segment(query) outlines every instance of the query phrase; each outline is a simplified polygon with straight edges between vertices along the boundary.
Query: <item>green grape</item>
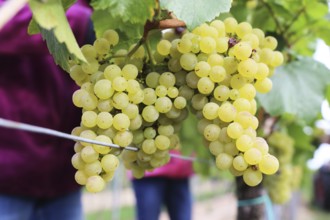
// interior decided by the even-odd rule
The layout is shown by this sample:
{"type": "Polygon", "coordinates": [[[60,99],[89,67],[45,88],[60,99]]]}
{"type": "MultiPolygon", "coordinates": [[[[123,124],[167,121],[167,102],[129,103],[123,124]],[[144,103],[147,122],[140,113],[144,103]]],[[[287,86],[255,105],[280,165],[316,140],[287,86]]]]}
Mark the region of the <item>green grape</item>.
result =
{"type": "Polygon", "coordinates": [[[278,44],[277,39],[271,36],[268,36],[263,39],[261,47],[266,48],[268,48],[272,50],[276,50],[274,49],[276,48],[278,44]]]}
{"type": "Polygon", "coordinates": [[[157,86],[155,91],[157,96],[160,97],[165,97],[167,95],[167,91],[168,91],[166,87],[163,85],[159,85],[157,86]]]}
{"type": "Polygon", "coordinates": [[[216,83],[218,83],[222,81],[226,78],[226,72],[225,68],[224,68],[221,66],[212,66],[211,70],[210,71],[209,76],[212,81],[216,83]]]}
{"type": "Polygon", "coordinates": [[[219,53],[224,53],[228,51],[228,44],[229,38],[227,37],[219,37],[221,38],[217,38],[216,41],[216,51],[219,53]]]}
{"type": "Polygon", "coordinates": [[[237,70],[238,64],[237,60],[233,57],[224,57],[224,63],[223,65],[226,70],[227,75],[228,74],[232,74],[236,72],[237,70]]]}
{"type": "Polygon", "coordinates": [[[238,42],[234,47],[234,51],[233,49],[234,56],[238,59],[243,61],[248,59],[251,56],[252,52],[252,48],[250,44],[246,42],[238,42]]]}
{"type": "Polygon", "coordinates": [[[272,83],[271,79],[267,78],[265,78],[261,80],[257,80],[255,84],[254,85],[256,89],[257,92],[262,93],[268,93],[272,88],[272,83]]]}
{"type": "Polygon", "coordinates": [[[208,77],[203,77],[199,79],[197,85],[198,90],[201,94],[205,94],[206,95],[212,93],[213,90],[215,86],[214,82],[208,77]]]}
{"type": "Polygon", "coordinates": [[[245,77],[250,78],[254,78],[256,74],[258,69],[258,65],[253,59],[249,58],[245,60],[244,60],[238,64],[238,70],[239,74],[240,74],[245,77]]]}
{"type": "Polygon", "coordinates": [[[110,46],[114,46],[118,44],[119,40],[119,36],[117,32],[115,30],[110,29],[106,30],[103,34],[103,38],[107,39],[110,45],[110,46]]]}
{"type": "Polygon", "coordinates": [[[136,78],[138,74],[138,68],[134,65],[130,64],[126,64],[122,69],[122,75],[126,80],[135,79],[136,79],[136,78]]]}
{"type": "Polygon", "coordinates": [[[241,136],[237,138],[236,142],[236,146],[238,150],[242,152],[246,152],[248,150],[253,147],[254,140],[248,135],[245,134],[241,135],[241,136]]]}
{"type": "Polygon", "coordinates": [[[212,66],[223,66],[224,62],[224,60],[223,56],[216,53],[212,54],[210,54],[207,59],[207,63],[211,65],[212,66]]]}
{"type": "Polygon", "coordinates": [[[236,74],[232,76],[230,80],[230,86],[234,89],[239,89],[244,86],[247,82],[246,78],[239,74],[236,74]]]}
{"type": "Polygon", "coordinates": [[[86,175],[89,176],[97,175],[101,173],[102,172],[102,168],[101,164],[99,160],[95,160],[95,161],[88,163],[86,163],[84,169],[83,169],[86,175]]]}
{"type": "Polygon", "coordinates": [[[206,140],[211,141],[215,141],[219,138],[221,130],[221,129],[218,125],[214,124],[208,124],[204,129],[204,130],[203,134],[206,140]]]}
{"type": "Polygon", "coordinates": [[[85,44],[87,45],[83,45],[81,48],[81,51],[86,59],[89,60],[95,60],[97,56],[97,54],[96,50],[94,46],[89,44],[85,44]]]}
{"type": "Polygon", "coordinates": [[[91,59],[89,60],[85,63],[84,63],[81,65],[82,69],[85,73],[90,74],[94,73],[98,71],[99,65],[98,61],[94,59],[91,59]]]}
{"type": "Polygon", "coordinates": [[[122,72],[120,67],[117,65],[113,64],[108,66],[104,69],[103,74],[104,72],[104,77],[109,80],[111,81],[115,78],[121,76],[122,76],[121,73],[122,72]]]}
{"type": "Polygon", "coordinates": [[[172,103],[171,99],[167,97],[160,97],[156,100],[155,104],[155,108],[158,112],[162,113],[166,113],[170,111],[172,107],[173,104],[172,103]]]}
{"type": "Polygon", "coordinates": [[[129,117],[125,114],[121,113],[117,113],[119,114],[114,115],[113,120],[113,124],[114,128],[118,130],[119,131],[127,130],[128,129],[130,125],[130,121],[129,117]]]}
{"type": "Polygon", "coordinates": [[[158,132],[158,134],[168,136],[170,136],[174,134],[174,127],[170,124],[168,125],[160,125],[157,130],[158,132]]]}
{"type": "Polygon", "coordinates": [[[189,87],[193,89],[196,89],[198,84],[198,82],[200,78],[194,71],[189,72],[186,76],[186,82],[189,87]]]}
{"type": "Polygon", "coordinates": [[[216,100],[220,101],[224,101],[228,100],[229,96],[230,90],[227,86],[223,85],[219,85],[217,86],[216,86],[213,92],[213,96],[214,96],[216,100]]]}
{"type": "Polygon", "coordinates": [[[188,53],[190,52],[192,47],[192,43],[190,39],[182,38],[182,39],[178,41],[176,47],[178,51],[179,52],[183,54],[188,53]]]}
{"type": "Polygon", "coordinates": [[[216,41],[211,37],[204,37],[200,40],[199,45],[200,49],[203,53],[210,54],[215,51],[216,47],[216,41]]]}
{"type": "Polygon", "coordinates": [[[167,94],[169,98],[174,98],[178,97],[179,93],[179,91],[176,87],[172,86],[174,87],[169,87],[167,90],[167,94]]]}
{"type": "Polygon", "coordinates": [[[225,122],[230,122],[234,120],[236,116],[237,112],[236,108],[230,103],[229,102],[226,102],[222,103],[218,110],[218,115],[220,119],[221,120],[225,122]]]}
{"type": "Polygon", "coordinates": [[[154,89],[150,88],[146,88],[143,90],[144,96],[143,103],[147,105],[151,105],[155,103],[157,99],[156,91],[154,89]]]}
{"type": "MultiPolygon", "coordinates": [[[[252,49],[253,47],[254,49],[259,47],[259,39],[257,35],[253,33],[248,33],[249,34],[245,34],[242,38],[242,41],[247,42],[251,45],[252,49]]],[[[251,31],[252,32],[252,28],[251,31]]]]}
{"type": "Polygon", "coordinates": [[[155,122],[159,117],[159,113],[155,107],[156,106],[150,105],[145,107],[144,108],[142,111],[142,116],[145,121],[150,122],[155,122]]]}
{"type": "MultiPolygon", "coordinates": [[[[143,46],[140,46],[134,53],[131,58],[138,60],[139,59],[143,59],[145,56],[145,50],[143,46]]],[[[133,49],[134,48],[135,48],[137,44],[132,44],[130,48],[129,49],[130,53],[133,49]]]]}
{"type": "Polygon", "coordinates": [[[121,92],[126,90],[128,83],[126,79],[123,77],[119,76],[115,78],[114,78],[112,82],[112,86],[115,91],[121,92]]]}
{"type": "Polygon", "coordinates": [[[216,28],[217,32],[218,32],[218,36],[221,37],[225,36],[225,26],[223,22],[224,21],[218,20],[213,20],[210,24],[210,26],[216,28]]]}
{"type": "Polygon", "coordinates": [[[227,128],[227,133],[230,138],[235,139],[236,139],[243,135],[244,130],[242,126],[241,124],[240,126],[240,124],[236,122],[233,122],[229,124],[227,128]]]}
{"type": "Polygon", "coordinates": [[[279,163],[278,159],[274,156],[269,154],[265,154],[264,156],[263,154],[261,161],[259,163],[259,170],[263,173],[269,175],[271,175],[277,172],[279,168],[279,163]]]}
{"type": "Polygon", "coordinates": [[[96,124],[99,128],[106,129],[111,127],[113,122],[113,118],[111,114],[108,112],[100,112],[97,116],[96,120],[96,124]]]}
{"type": "MultiPolygon", "coordinates": [[[[100,154],[105,154],[109,153],[111,149],[110,147],[97,144],[93,144],[93,146],[94,150],[100,154]]],[[[108,136],[104,135],[99,135],[93,139],[96,141],[97,141],[105,143],[112,144],[112,141],[108,136]]]]}
{"type": "Polygon", "coordinates": [[[129,102],[129,96],[124,92],[117,92],[113,95],[111,104],[117,109],[121,109],[120,110],[124,109],[128,106],[129,102]]]}
{"type": "Polygon", "coordinates": [[[212,120],[218,117],[218,115],[219,105],[213,102],[208,102],[210,103],[205,104],[202,111],[203,112],[203,116],[207,119],[210,120],[212,120]]]}
{"type": "Polygon", "coordinates": [[[88,111],[89,110],[94,110],[97,106],[98,100],[96,96],[92,94],[88,93],[83,93],[80,99],[81,104],[83,109],[88,111]]]}
{"type": "MultiPolygon", "coordinates": [[[[247,163],[251,165],[255,165],[259,163],[261,161],[262,157],[262,153],[256,148],[253,148],[253,147],[249,149],[244,152],[244,158],[247,163]]],[[[252,143],[251,144],[252,146],[252,143]]]]}
{"type": "Polygon", "coordinates": [[[216,156],[216,164],[217,168],[221,170],[225,170],[229,169],[232,165],[233,157],[230,155],[226,153],[221,153],[216,156]]]}
{"type": "Polygon", "coordinates": [[[192,107],[196,110],[202,110],[205,105],[206,104],[208,103],[208,99],[205,95],[199,94],[198,93],[194,95],[191,100],[192,107]]]}
{"type": "Polygon", "coordinates": [[[115,172],[113,171],[109,171],[111,172],[108,172],[101,174],[102,179],[106,182],[110,182],[113,178],[115,174],[115,172]]]}
{"type": "Polygon", "coordinates": [[[91,128],[95,126],[96,126],[97,122],[97,113],[96,113],[93,111],[85,111],[82,115],[81,120],[82,124],[86,127],[91,128]]]}
{"type": "Polygon", "coordinates": [[[239,91],[236,89],[231,89],[229,94],[229,98],[232,100],[234,100],[238,99],[239,95],[239,91]]]}
{"type": "Polygon", "coordinates": [[[167,88],[173,87],[175,84],[175,75],[173,73],[169,72],[166,72],[162,73],[159,77],[159,84],[165,86],[167,88]]]}
{"type": "Polygon", "coordinates": [[[255,78],[258,80],[262,80],[266,78],[269,74],[269,69],[267,65],[263,63],[258,63],[258,69],[255,75],[255,78]]]}
{"type": "Polygon", "coordinates": [[[236,29],[236,27],[238,24],[235,18],[231,17],[226,18],[224,21],[223,20],[225,26],[225,30],[227,34],[234,33],[236,29]]]}
{"type": "MultiPolygon", "coordinates": [[[[85,130],[81,132],[79,136],[83,138],[89,139],[93,139],[97,136],[94,131],[90,130],[85,130]]],[[[89,143],[85,142],[80,142],[83,146],[86,146],[91,145],[89,143]]]]}
{"type": "Polygon", "coordinates": [[[245,98],[237,98],[233,103],[233,105],[238,112],[245,111],[250,111],[251,107],[251,105],[250,101],[245,98]]]}
{"type": "Polygon", "coordinates": [[[269,148],[268,144],[265,139],[260,137],[256,137],[256,139],[254,141],[253,147],[259,150],[262,154],[263,155],[267,154],[269,150],[269,148]]]}
{"type": "Polygon", "coordinates": [[[139,113],[139,109],[137,105],[131,103],[127,103],[129,104],[124,108],[122,109],[122,113],[126,114],[129,118],[130,119],[132,119],[136,117],[139,113]]]}
{"type": "Polygon", "coordinates": [[[129,130],[133,131],[138,129],[142,126],[143,120],[141,115],[137,115],[136,117],[130,120],[130,123],[129,130]]]}
{"type": "Polygon", "coordinates": [[[104,190],[106,184],[102,177],[101,177],[98,175],[94,175],[89,177],[88,178],[86,182],[86,188],[88,192],[94,193],[99,192],[103,190],[104,190]]]}
{"type": "Polygon", "coordinates": [[[185,85],[183,87],[182,85],[179,89],[179,96],[181,96],[185,98],[187,100],[193,99],[192,98],[194,94],[194,90],[189,87],[190,86],[185,85]]]}
{"type": "Polygon", "coordinates": [[[245,130],[247,128],[250,127],[254,128],[253,119],[253,115],[250,113],[246,111],[240,111],[236,116],[234,120],[236,122],[240,123],[245,130]]]}
{"type": "Polygon", "coordinates": [[[219,155],[219,154],[224,152],[224,147],[223,143],[217,140],[215,141],[211,141],[208,147],[209,147],[209,149],[212,154],[212,155],[216,156],[219,155]]]}
{"type": "Polygon", "coordinates": [[[155,139],[155,145],[157,148],[157,149],[161,150],[165,150],[169,149],[170,145],[170,140],[167,136],[163,135],[157,135],[155,139]]]}
{"type": "Polygon", "coordinates": [[[238,37],[242,39],[244,36],[252,32],[252,27],[250,23],[246,22],[240,22],[236,27],[235,31],[238,37]]]}
{"type": "Polygon", "coordinates": [[[80,81],[84,80],[87,76],[88,75],[84,72],[83,71],[80,65],[73,65],[70,69],[69,73],[71,78],[76,81],[80,81]]]}
{"type": "Polygon", "coordinates": [[[157,52],[162,55],[165,56],[169,55],[171,46],[172,46],[171,42],[167,40],[160,40],[157,45],[157,52]]]}
{"type": "Polygon", "coordinates": [[[240,97],[250,100],[254,99],[256,95],[256,90],[254,86],[252,84],[248,83],[244,85],[239,89],[239,91],[240,97]]]}
{"type": "Polygon", "coordinates": [[[198,61],[196,55],[192,53],[187,53],[183,54],[180,58],[180,64],[184,70],[185,70],[189,71],[194,70],[195,66],[196,65],[198,61]]]}
{"type": "Polygon", "coordinates": [[[178,109],[182,109],[186,107],[187,103],[187,101],[184,97],[180,96],[179,96],[175,98],[173,103],[174,107],[178,109]]]}
{"type": "Polygon", "coordinates": [[[156,129],[152,127],[146,127],[148,128],[144,129],[143,133],[145,138],[148,139],[154,139],[156,137],[157,133],[156,129]]]}
{"type": "Polygon", "coordinates": [[[145,152],[147,154],[154,154],[156,152],[157,148],[155,144],[155,140],[153,139],[145,139],[142,143],[142,148],[143,152],[145,152]]]}
{"type": "Polygon", "coordinates": [[[122,147],[128,146],[132,143],[133,139],[133,134],[129,131],[118,131],[115,136],[113,140],[115,144],[116,144],[122,147]]]}
{"type": "Polygon", "coordinates": [[[126,90],[128,93],[132,93],[133,94],[139,92],[137,91],[141,91],[141,88],[139,82],[133,79],[129,79],[127,82],[127,86],[126,90]]]}
{"type": "Polygon", "coordinates": [[[77,170],[75,174],[74,178],[77,183],[81,185],[86,185],[88,177],[84,172],[83,170],[77,170]]]}
{"type": "Polygon", "coordinates": [[[248,168],[244,171],[243,175],[243,179],[246,184],[252,187],[255,186],[256,186],[261,182],[263,178],[262,174],[259,170],[255,170],[252,168],[248,168]]]}
{"type": "Polygon", "coordinates": [[[225,144],[224,147],[224,152],[232,156],[234,156],[238,155],[239,152],[234,142],[229,142],[225,144]]]}
{"type": "Polygon", "coordinates": [[[108,155],[103,156],[101,160],[101,164],[102,168],[105,172],[110,172],[114,171],[118,168],[119,164],[119,161],[117,157],[111,154],[106,154],[108,155]]]}
{"type": "Polygon", "coordinates": [[[98,100],[97,107],[97,109],[101,112],[108,112],[112,111],[113,107],[111,103],[111,100],[109,99],[105,99],[107,100],[98,100]]]}
{"type": "Polygon", "coordinates": [[[151,72],[147,74],[145,81],[146,81],[146,85],[151,88],[156,88],[158,86],[158,82],[159,80],[160,74],[156,72],[151,72]]]}
{"type": "MultiPolygon", "coordinates": [[[[84,146],[82,145],[78,142],[77,141],[74,145],[74,150],[76,153],[80,153],[81,151],[84,146]]],[[[79,136],[78,134],[77,136],[79,136]]]]}
{"type": "Polygon", "coordinates": [[[110,44],[108,40],[104,38],[99,38],[94,41],[93,45],[97,53],[98,54],[102,55],[106,55],[109,51],[110,47],[110,44]]]}
{"type": "MultiPolygon", "coordinates": [[[[71,159],[71,163],[75,169],[79,170],[83,169],[86,162],[86,161],[83,160],[81,156],[81,155],[80,151],[79,153],[75,153],[72,157],[71,159]]],[[[94,161],[94,157],[93,159],[92,157],[93,160],[91,161],[94,161]]],[[[98,156],[97,158],[95,160],[97,160],[98,156]]]]}
{"type": "Polygon", "coordinates": [[[282,64],[284,60],[284,58],[282,53],[278,51],[274,51],[273,53],[273,57],[270,63],[271,66],[274,67],[278,67],[278,66],[282,65],[282,64]]]}
{"type": "Polygon", "coordinates": [[[234,157],[233,162],[233,166],[236,170],[241,171],[245,171],[248,167],[248,163],[247,163],[242,155],[236,155],[238,156],[234,157]]]}
{"type": "Polygon", "coordinates": [[[209,65],[208,62],[203,61],[199,61],[195,66],[195,72],[198,77],[204,77],[208,76],[209,73],[211,69],[210,63],[209,65]]]}

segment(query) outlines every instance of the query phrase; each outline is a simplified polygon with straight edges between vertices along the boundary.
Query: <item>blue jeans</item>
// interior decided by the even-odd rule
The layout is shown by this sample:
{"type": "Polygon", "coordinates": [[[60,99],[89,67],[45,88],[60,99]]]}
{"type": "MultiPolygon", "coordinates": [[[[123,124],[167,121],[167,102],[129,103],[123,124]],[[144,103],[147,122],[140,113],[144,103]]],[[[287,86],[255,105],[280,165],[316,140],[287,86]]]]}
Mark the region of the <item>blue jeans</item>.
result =
{"type": "Polygon", "coordinates": [[[140,179],[133,179],[133,186],[135,194],[136,202],[136,208],[137,216],[138,220],[158,220],[161,210],[163,204],[166,207],[171,220],[191,220],[192,208],[192,197],[190,191],[189,180],[188,178],[182,179],[173,179],[162,177],[148,177],[140,179]]]}
{"type": "Polygon", "coordinates": [[[8,195],[0,194],[0,219],[3,220],[80,220],[84,219],[82,206],[81,199],[81,192],[80,190],[52,199],[44,199],[40,200],[35,198],[14,196],[8,195]]]}

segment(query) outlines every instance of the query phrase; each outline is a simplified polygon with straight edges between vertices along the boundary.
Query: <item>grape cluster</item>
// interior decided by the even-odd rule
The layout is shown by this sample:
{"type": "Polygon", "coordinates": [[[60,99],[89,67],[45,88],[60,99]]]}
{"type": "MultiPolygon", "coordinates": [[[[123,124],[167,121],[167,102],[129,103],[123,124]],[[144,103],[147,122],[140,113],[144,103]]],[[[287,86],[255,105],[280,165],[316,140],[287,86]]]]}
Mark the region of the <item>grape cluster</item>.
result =
{"type": "Polygon", "coordinates": [[[258,185],[262,180],[262,174],[273,174],[278,170],[279,164],[278,160],[268,152],[268,144],[263,138],[257,137],[256,132],[259,123],[255,115],[257,108],[255,97],[257,92],[268,93],[272,87],[272,82],[269,78],[276,67],[282,64],[283,60],[282,53],[273,50],[277,47],[277,40],[270,36],[266,37],[260,29],[252,28],[250,24],[246,22],[239,23],[233,18],[228,18],[223,21],[215,20],[208,24],[202,24],[191,32],[185,32],[181,38],[170,41],[162,39],[157,46],[157,52],[168,60],[168,67],[175,75],[182,76],[182,82],[179,88],[182,96],[189,101],[190,109],[199,117],[198,130],[203,136],[211,152],[216,158],[216,166],[221,170],[229,169],[236,177],[242,175],[245,183],[251,186],[258,185]]]}
{"type": "Polygon", "coordinates": [[[260,29],[253,28],[246,22],[239,23],[233,18],[228,18],[223,21],[215,20],[208,24],[203,24],[190,32],[186,31],[180,38],[170,31],[163,34],[163,38],[158,42],[157,46],[146,53],[144,47],[133,45],[127,49],[116,49],[120,38],[115,30],[107,30],[101,38],[96,39],[93,45],[85,45],[80,49],[88,61],[84,63],[73,63],[70,70],[70,75],[80,87],[72,96],[74,105],[82,109],[81,125],[75,128],[72,133],[81,137],[118,145],[119,149],[81,142],[77,142],[75,148],[76,153],[72,158],[72,164],[77,170],[75,178],[78,183],[85,186],[89,192],[100,192],[112,178],[119,163],[118,155],[122,156],[124,166],[131,171],[136,178],[143,177],[145,171],[164,165],[169,161],[169,150],[180,145],[178,133],[182,122],[191,110],[198,118],[198,131],[203,135],[205,143],[216,158],[216,166],[221,170],[229,169],[236,177],[242,175],[247,185],[254,186],[262,182],[263,174],[272,175],[278,170],[279,164],[278,160],[268,152],[268,143],[262,138],[257,136],[258,120],[255,116],[257,109],[255,97],[257,92],[264,93],[268,92],[272,86],[271,76],[275,68],[283,62],[283,55],[275,49],[278,43],[274,37],[266,37],[260,29]],[[137,151],[122,150],[127,146],[136,147],[137,151]],[[156,65],[150,65],[155,60],[156,65]]]}
{"type": "Polygon", "coordinates": [[[265,177],[264,185],[267,190],[272,201],[277,204],[282,204],[286,202],[291,198],[292,192],[295,186],[299,185],[299,181],[301,180],[301,171],[299,168],[292,166],[292,159],[294,152],[294,140],[287,134],[283,132],[276,131],[271,134],[267,140],[270,146],[270,149],[279,160],[280,168],[278,172],[274,175],[265,177]]]}

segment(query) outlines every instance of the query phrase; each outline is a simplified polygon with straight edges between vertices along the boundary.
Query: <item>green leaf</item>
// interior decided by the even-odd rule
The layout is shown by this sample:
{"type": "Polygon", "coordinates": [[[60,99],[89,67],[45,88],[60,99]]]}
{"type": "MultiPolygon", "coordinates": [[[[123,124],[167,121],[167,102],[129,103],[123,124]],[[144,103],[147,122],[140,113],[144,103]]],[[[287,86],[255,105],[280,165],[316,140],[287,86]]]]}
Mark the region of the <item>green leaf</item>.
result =
{"type": "MultiPolygon", "coordinates": [[[[60,65],[64,70],[69,71],[68,58],[69,57],[74,60],[86,61],[75,38],[71,28],[69,24],[65,14],[65,10],[60,0],[49,0],[44,3],[37,0],[30,0],[29,3],[31,9],[33,13],[33,17],[38,24],[39,28],[43,30],[41,32],[44,38],[47,42],[48,47],[50,51],[53,55],[56,63],[60,65]],[[61,50],[62,56],[54,55],[61,50]]],[[[74,1],[66,1],[68,4],[74,1]]]]}
{"type": "Polygon", "coordinates": [[[188,29],[192,30],[192,29],[205,22],[211,21],[221,13],[229,11],[231,6],[231,0],[210,0],[206,1],[202,0],[183,0],[179,1],[171,0],[160,0],[160,4],[162,8],[167,10],[173,12],[176,17],[186,23],[188,29]]]}
{"type": "Polygon", "coordinates": [[[147,20],[151,20],[154,14],[154,9],[156,4],[156,0],[142,0],[144,1],[138,0],[94,0],[91,4],[95,10],[108,10],[110,14],[123,22],[129,22],[133,24],[145,24],[147,20]]]}
{"type": "Polygon", "coordinates": [[[311,145],[312,137],[304,132],[304,126],[299,125],[295,123],[294,123],[286,127],[289,129],[287,129],[290,136],[294,139],[295,147],[296,148],[307,151],[313,151],[314,149],[313,145],[311,145]]]}
{"type": "Polygon", "coordinates": [[[326,99],[328,102],[329,104],[330,102],[330,85],[328,85],[326,89],[326,99]]]}
{"type": "MultiPolygon", "coordinates": [[[[38,25],[35,20],[35,19],[32,18],[29,24],[28,29],[28,34],[32,35],[40,33],[40,30],[38,25]]],[[[75,0],[62,0],[62,4],[65,10],[65,11],[70,7],[77,1],[75,0]]]]}
{"type": "Polygon", "coordinates": [[[101,37],[106,30],[109,29],[115,29],[119,30],[124,33],[127,37],[132,38],[139,38],[142,36],[143,30],[144,25],[143,24],[137,25],[139,24],[134,24],[129,22],[125,22],[117,16],[117,17],[112,15],[109,11],[105,10],[95,10],[92,15],[92,19],[94,26],[95,33],[97,38],[101,37]]]}
{"type": "Polygon", "coordinates": [[[273,83],[273,89],[267,94],[258,94],[257,97],[259,102],[265,109],[269,113],[274,116],[279,116],[285,113],[294,114],[299,118],[308,122],[312,121],[319,114],[321,104],[325,97],[325,90],[330,81],[330,70],[328,69],[322,64],[310,58],[304,58],[304,59],[290,63],[289,64],[278,68],[272,79],[273,83]]]}

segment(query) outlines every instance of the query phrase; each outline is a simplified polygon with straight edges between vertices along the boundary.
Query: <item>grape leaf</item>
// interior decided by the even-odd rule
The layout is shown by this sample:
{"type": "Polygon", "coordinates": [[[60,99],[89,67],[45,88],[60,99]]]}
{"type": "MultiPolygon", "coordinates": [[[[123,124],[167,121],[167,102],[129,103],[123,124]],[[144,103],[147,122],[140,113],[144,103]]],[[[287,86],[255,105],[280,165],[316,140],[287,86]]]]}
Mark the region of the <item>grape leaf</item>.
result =
{"type": "Polygon", "coordinates": [[[109,11],[105,10],[95,10],[92,15],[92,20],[94,25],[94,29],[96,34],[96,37],[101,37],[104,32],[108,29],[116,29],[121,31],[126,34],[127,37],[132,38],[139,38],[142,36],[144,24],[139,24],[141,25],[131,23],[129,22],[125,22],[117,16],[113,16],[109,11]]]}
{"type": "Polygon", "coordinates": [[[205,22],[210,21],[216,17],[221,13],[229,11],[231,6],[231,0],[210,0],[206,1],[202,0],[183,0],[179,1],[171,0],[160,0],[160,4],[162,8],[172,12],[179,19],[186,23],[188,29],[192,29],[205,22]]]}
{"type": "Polygon", "coordinates": [[[128,22],[134,24],[145,24],[148,19],[151,20],[154,14],[155,2],[157,1],[151,0],[109,0],[94,0],[91,4],[94,10],[108,10],[111,15],[119,20],[122,20],[122,22],[128,22]]]}
{"type": "Polygon", "coordinates": [[[30,0],[29,3],[35,20],[38,24],[39,28],[41,31],[43,38],[47,41],[47,45],[50,52],[54,57],[56,63],[60,65],[63,69],[67,71],[69,70],[68,57],[74,60],[80,60],[86,62],[85,58],[82,53],[71,29],[65,14],[65,10],[62,4],[61,0],[49,0],[45,3],[37,0],[30,0]],[[58,51],[61,51],[61,55],[57,55],[58,51]]]}
{"type": "Polygon", "coordinates": [[[278,68],[272,78],[273,84],[273,88],[268,94],[258,94],[257,97],[258,101],[265,109],[269,113],[274,116],[279,116],[285,113],[294,114],[299,118],[307,122],[311,122],[319,113],[321,104],[325,97],[326,88],[330,81],[330,70],[328,69],[322,64],[310,58],[305,58],[298,61],[292,62],[284,66],[278,68]]]}

